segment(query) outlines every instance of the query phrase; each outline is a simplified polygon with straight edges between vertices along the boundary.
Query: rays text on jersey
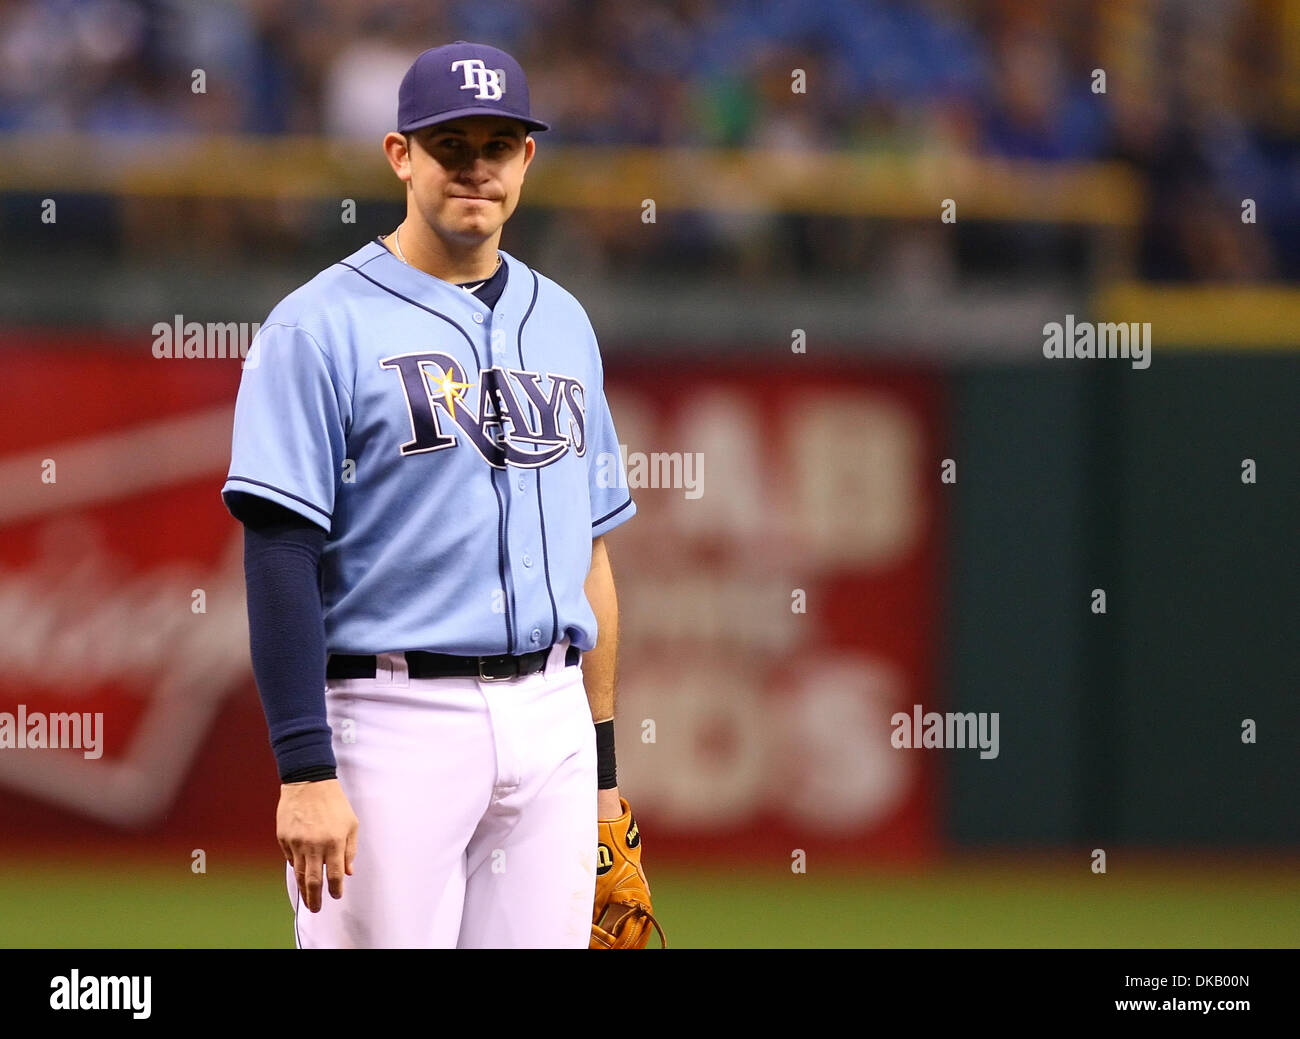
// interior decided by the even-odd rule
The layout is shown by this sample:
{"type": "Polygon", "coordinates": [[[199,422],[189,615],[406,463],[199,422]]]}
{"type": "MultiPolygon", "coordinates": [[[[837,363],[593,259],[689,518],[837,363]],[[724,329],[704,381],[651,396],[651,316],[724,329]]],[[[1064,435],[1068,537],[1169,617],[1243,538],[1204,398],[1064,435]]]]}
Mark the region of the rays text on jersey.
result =
{"type": "Polygon", "coordinates": [[[515,467],[538,468],[555,463],[570,450],[580,457],[586,452],[585,387],[576,377],[495,366],[480,370],[475,383],[453,356],[440,352],[420,352],[383,357],[379,365],[396,373],[410,421],[412,438],[399,448],[404,456],[454,448],[461,438],[444,424],[447,418],[489,464],[496,468],[515,467]]]}

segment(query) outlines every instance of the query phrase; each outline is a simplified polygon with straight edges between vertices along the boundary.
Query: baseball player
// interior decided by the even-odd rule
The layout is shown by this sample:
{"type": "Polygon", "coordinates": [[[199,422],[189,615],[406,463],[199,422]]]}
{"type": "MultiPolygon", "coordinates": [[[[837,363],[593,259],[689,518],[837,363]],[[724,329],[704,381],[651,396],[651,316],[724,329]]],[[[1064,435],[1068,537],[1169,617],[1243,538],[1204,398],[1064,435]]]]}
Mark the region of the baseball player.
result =
{"type": "Polygon", "coordinates": [[[240,384],[224,501],[244,526],[251,656],[282,784],[276,820],[299,947],[644,947],[654,922],[640,857],[640,834],[617,788],[612,724],[619,611],[604,535],[636,514],[623,480],[597,480],[602,458],[620,458],[596,338],[583,308],[567,291],[498,247],[503,226],[515,209],[543,122],[531,116],[526,78],[516,60],[497,48],[462,41],[423,52],[400,84],[397,127],[382,144],[406,193],[406,217],[393,233],[370,242],[286,297],[263,324],[240,384]]]}

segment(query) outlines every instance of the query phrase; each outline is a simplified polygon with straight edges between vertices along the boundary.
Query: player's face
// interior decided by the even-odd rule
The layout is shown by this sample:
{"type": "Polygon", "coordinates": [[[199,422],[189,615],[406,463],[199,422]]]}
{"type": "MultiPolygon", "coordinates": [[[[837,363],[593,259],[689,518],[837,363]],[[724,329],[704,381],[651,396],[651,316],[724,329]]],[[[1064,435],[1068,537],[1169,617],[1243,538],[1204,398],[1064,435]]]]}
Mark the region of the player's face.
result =
{"type": "Polygon", "coordinates": [[[469,116],[412,132],[408,163],[415,203],[428,225],[442,238],[468,245],[476,244],[495,235],[517,207],[525,172],[534,154],[535,142],[519,121],[497,116],[469,116]]]}

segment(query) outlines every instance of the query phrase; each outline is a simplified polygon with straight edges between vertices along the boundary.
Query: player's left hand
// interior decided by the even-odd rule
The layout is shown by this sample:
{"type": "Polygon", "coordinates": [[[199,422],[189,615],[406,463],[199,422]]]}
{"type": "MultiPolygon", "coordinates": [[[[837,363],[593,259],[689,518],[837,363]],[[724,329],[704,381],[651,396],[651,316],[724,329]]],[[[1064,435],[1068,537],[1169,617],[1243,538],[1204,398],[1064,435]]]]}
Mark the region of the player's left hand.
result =
{"type": "Polygon", "coordinates": [[[649,941],[652,926],[659,934],[662,945],[666,949],[666,935],[653,915],[648,884],[641,862],[641,836],[628,802],[619,797],[620,814],[615,818],[598,820],[597,877],[590,949],[644,949],[649,941]]]}

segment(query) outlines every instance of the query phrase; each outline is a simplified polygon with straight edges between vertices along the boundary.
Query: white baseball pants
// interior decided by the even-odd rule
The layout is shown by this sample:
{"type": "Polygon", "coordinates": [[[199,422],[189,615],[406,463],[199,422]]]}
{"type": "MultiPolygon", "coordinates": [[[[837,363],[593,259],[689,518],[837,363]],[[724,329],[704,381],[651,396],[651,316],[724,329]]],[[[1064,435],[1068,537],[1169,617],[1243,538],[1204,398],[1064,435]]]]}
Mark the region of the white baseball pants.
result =
{"type": "Polygon", "coordinates": [[[409,679],[402,654],[380,654],[375,678],[328,681],[326,696],[340,783],[359,820],[357,854],[340,901],[323,892],[321,912],[313,914],[302,904],[291,865],[285,867],[299,948],[434,948],[587,947],[594,898],[597,831],[595,737],[580,666],[564,667],[567,639],[553,647],[544,672],[502,682],[471,678],[409,679]]]}

